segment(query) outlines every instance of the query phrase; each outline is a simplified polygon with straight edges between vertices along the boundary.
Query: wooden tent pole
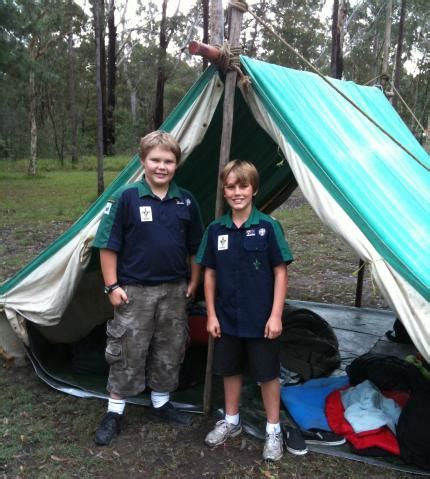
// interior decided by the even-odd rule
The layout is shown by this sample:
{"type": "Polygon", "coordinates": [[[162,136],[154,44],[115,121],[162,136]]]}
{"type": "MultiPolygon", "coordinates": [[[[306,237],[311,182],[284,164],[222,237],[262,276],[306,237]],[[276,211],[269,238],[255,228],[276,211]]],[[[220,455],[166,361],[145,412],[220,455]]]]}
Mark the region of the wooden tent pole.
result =
{"type": "MultiPolygon", "coordinates": [[[[233,122],[234,100],[237,76],[236,70],[230,70],[226,73],[224,93],[223,114],[223,122],[221,139],[217,186],[217,190],[215,210],[215,217],[221,216],[224,212],[222,185],[220,184],[219,175],[223,168],[230,158],[230,152],[233,122]]],[[[214,339],[210,336],[208,342],[206,369],[204,390],[203,397],[203,409],[205,414],[209,414],[211,408],[212,386],[212,373],[213,357],[214,339]]],[[[229,34],[229,42],[231,47],[238,47],[239,43],[243,16],[243,12],[231,6],[229,8],[230,17],[229,34]]]]}

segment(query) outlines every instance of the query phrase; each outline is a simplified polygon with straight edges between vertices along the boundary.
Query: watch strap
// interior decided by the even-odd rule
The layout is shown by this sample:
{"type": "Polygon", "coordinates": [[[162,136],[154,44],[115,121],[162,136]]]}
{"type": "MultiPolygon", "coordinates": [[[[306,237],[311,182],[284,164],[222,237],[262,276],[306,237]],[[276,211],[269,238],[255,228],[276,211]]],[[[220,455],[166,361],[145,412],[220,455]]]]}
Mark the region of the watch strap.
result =
{"type": "Polygon", "coordinates": [[[119,283],[117,282],[110,285],[105,285],[104,288],[104,292],[105,294],[109,294],[116,289],[120,287],[119,283]]]}

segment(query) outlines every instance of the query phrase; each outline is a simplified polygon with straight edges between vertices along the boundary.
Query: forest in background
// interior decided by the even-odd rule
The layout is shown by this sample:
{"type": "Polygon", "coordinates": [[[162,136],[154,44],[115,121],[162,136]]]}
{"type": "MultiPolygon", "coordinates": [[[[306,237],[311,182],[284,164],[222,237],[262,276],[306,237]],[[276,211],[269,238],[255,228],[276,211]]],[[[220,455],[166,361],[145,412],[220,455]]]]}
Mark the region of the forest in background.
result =
{"type": "MultiPolygon", "coordinates": [[[[37,158],[50,158],[64,165],[78,163],[85,155],[95,155],[97,138],[96,43],[100,49],[100,82],[103,100],[103,149],[105,155],[135,153],[140,137],[160,124],[206,67],[201,57],[191,57],[186,47],[191,40],[204,40],[208,38],[208,0],[197,0],[186,15],[176,7],[168,16],[166,8],[178,5],[178,0],[136,0],[131,7],[126,0],[90,0],[88,9],[73,0],[3,0],[0,4],[0,159],[29,159],[29,174],[36,174],[37,158]]],[[[262,0],[249,5],[256,14],[270,23],[279,34],[324,74],[371,85],[381,83],[381,73],[386,73],[388,91],[394,84],[423,127],[428,127],[429,115],[430,51],[430,3],[426,0],[325,0],[262,0]],[[331,17],[320,14],[330,2],[331,17]],[[333,48],[334,42],[341,42],[337,52],[333,48]]],[[[266,31],[249,15],[245,14],[241,39],[242,54],[296,69],[308,68],[278,40],[266,31]]],[[[395,96],[393,105],[417,137],[422,140],[422,132],[403,102],[395,96]]]]}

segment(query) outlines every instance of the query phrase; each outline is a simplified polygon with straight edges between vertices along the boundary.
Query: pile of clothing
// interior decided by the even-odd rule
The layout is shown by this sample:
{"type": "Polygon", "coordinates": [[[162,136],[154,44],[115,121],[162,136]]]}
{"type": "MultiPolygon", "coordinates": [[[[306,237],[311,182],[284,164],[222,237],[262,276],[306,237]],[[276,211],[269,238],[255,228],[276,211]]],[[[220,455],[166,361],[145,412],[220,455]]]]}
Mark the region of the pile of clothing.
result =
{"type": "Polygon", "coordinates": [[[333,377],[312,379],[300,385],[283,387],[281,392],[283,404],[298,427],[303,431],[318,430],[328,431],[346,439],[355,453],[364,455],[381,456],[392,454],[399,456],[407,463],[430,471],[430,380],[412,363],[393,356],[370,354],[366,354],[354,360],[347,369],[347,375],[333,377]]]}

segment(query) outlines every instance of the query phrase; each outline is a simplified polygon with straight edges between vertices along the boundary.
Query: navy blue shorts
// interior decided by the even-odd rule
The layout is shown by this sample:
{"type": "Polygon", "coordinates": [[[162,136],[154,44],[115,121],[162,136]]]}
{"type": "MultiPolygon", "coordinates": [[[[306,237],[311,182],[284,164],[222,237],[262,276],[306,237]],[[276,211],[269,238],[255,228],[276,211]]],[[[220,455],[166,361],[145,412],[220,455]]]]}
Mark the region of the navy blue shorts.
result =
{"type": "Polygon", "coordinates": [[[214,361],[213,370],[214,374],[225,377],[238,375],[249,374],[252,379],[258,382],[264,383],[280,377],[280,361],[279,357],[280,349],[280,342],[279,338],[274,339],[258,338],[244,338],[223,334],[220,338],[215,339],[214,348],[214,361]]]}

